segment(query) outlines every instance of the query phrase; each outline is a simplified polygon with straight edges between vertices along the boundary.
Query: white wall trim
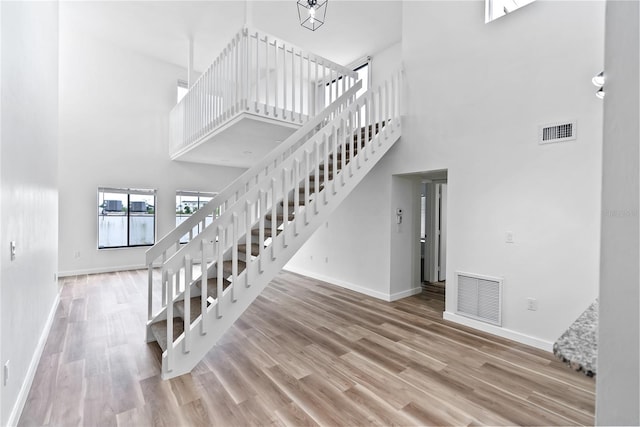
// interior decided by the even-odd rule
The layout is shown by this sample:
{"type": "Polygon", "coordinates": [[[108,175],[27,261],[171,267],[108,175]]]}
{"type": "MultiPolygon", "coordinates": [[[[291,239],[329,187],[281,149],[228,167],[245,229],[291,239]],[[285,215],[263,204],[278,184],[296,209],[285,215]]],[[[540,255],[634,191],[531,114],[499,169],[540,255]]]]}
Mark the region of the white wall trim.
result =
{"type": "Polygon", "coordinates": [[[35,350],[24,380],[14,406],[9,416],[7,426],[15,426],[17,425],[23,410],[30,390],[46,343],[51,329],[60,300],[60,291],[56,295],[56,296],[52,307],[35,350]]]}
{"type": "Polygon", "coordinates": [[[283,268],[284,270],[305,276],[354,291],[369,296],[389,302],[392,301],[392,295],[362,287],[357,285],[313,272],[288,265],[283,268]]]}
{"type": "Polygon", "coordinates": [[[423,287],[419,286],[403,291],[394,293],[389,296],[391,298],[387,301],[395,301],[408,297],[419,294],[422,292],[422,288],[423,287]]]}
{"type": "Polygon", "coordinates": [[[443,312],[443,319],[498,336],[505,338],[549,352],[553,352],[553,343],[545,340],[508,329],[485,323],[447,311],[443,312]]]}
{"type": "Polygon", "coordinates": [[[78,270],[74,270],[59,272],[58,275],[59,278],[63,277],[67,277],[81,275],[96,274],[116,272],[123,271],[136,270],[145,269],[148,267],[144,265],[128,265],[130,266],[125,266],[103,267],[87,269],[78,270]]]}

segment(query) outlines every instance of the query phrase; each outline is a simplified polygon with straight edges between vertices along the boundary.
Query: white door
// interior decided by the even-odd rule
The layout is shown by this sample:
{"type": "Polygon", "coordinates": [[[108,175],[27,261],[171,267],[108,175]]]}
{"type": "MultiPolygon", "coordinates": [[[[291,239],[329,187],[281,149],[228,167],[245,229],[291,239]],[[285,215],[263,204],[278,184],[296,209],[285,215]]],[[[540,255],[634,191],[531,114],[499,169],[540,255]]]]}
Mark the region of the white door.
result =
{"type": "Polygon", "coordinates": [[[446,280],[446,261],[447,221],[447,184],[439,184],[438,211],[438,223],[439,227],[438,232],[439,237],[438,248],[438,281],[442,281],[446,280]]]}
{"type": "Polygon", "coordinates": [[[424,226],[421,230],[421,240],[424,240],[424,254],[423,261],[424,281],[429,282],[433,282],[437,281],[437,273],[436,254],[437,242],[436,237],[437,233],[436,224],[436,193],[437,189],[436,184],[430,183],[424,184],[424,207],[423,216],[424,226]]]}

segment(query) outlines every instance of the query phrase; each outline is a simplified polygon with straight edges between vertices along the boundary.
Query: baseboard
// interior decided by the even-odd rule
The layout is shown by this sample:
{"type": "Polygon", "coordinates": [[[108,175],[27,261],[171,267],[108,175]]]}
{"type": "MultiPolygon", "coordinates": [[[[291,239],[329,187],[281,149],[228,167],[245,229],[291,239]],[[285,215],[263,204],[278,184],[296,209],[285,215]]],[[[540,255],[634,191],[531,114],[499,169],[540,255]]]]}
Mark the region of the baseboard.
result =
{"type": "Polygon", "coordinates": [[[136,270],[145,269],[148,267],[144,265],[131,265],[127,266],[103,267],[88,269],[66,271],[58,272],[58,277],[66,277],[82,275],[95,274],[107,273],[123,271],[136,270]]]}
{"type": "Polygon", "coordinates": [[[421,291],[419,288],[415,288],[405,291],[393,294],[386,293],[373,290],[356,285],[355,284],[340,280],[300,268],[287,265],[284,270],[305,276],[347,289],[388,302],[394,301],[398,299],[417,294],[421,291]]]}
{"type": "Polygon", "coordinates": [[[545,340],[508,329],[497,326],[484,323],[470,318],[446,311],[443,314],[443,319],[498,336],[540,349],[545,351],[552,352],[553,348],[553,343],[545,340]]]}
{"type": "Polygon", "coordinates": [[[14,406],[8,419],[8,426],[16,426],[18,423],[23,410],[37,370],[42,354],[50,332],[60,300],[60,295],[59,291],[56,295],[53,305],[35,350],[24,380],[14,406]]]}
{"type": "Polygon", "coordinates": [[[415,295],[419,294],[422,292],[422,288],[420,285],[419,287],[415,287],[401,292],[397,292],[390,295],[390,297],[389,301],[394,301],[415,295]]]}

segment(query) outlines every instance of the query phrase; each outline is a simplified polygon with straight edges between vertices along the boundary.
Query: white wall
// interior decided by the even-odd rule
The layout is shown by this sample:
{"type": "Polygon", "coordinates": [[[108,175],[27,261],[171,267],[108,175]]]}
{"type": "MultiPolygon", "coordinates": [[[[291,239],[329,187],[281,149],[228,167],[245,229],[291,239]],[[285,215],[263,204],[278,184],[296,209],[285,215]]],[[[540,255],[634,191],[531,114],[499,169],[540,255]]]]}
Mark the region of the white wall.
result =
{"type": "Polygon", "coordinates": [[[295,2],[276,0],[258,0],[250,2],[251,26],[291,42],[309,51],[343,65],[347,65],[363,57],[374,53],[401,41],[401,31],[402,9],[401,2],[394,0],[376,0],[365,4],[360,1],[332,1],[328,2],[325,24],[318,30],[314,32],[301,27],[295,2]]]}
{"type": "Polygon", "coordinates": [[[186,70],[116,46],[75,31],[65,18],[65,4],[61,4],[60,62],[60,209],[59,270],[61,274],[96,272],[144,265],[144,248],[97,250],[97,190],[98,186],[158,189],[156,205],[157,240],[175,227],[175,190],[219,191],[241,173],[242,169],[211,166],[170,161],[168,151],[168,123],[169,111],[176,103],[176,83],[178,78],[186,79],[186,70]]]}
{"type": "Polygon", "coordinates": [[[0,266],[1,360],[3,364],[9,361],[10,373],[7,386],[0,385],[1,393],[0,425],[15,424],[29,388],[57,301],[58,287],[54,277],[57,270],[57,205],[58,89],[58,8],[57,2],[1,2],[1,110],[0,181],[1,185],[0,266]],[[16,241],[17,257],[11,262],[9,241],[16,241]]]}
{"type": "MultiPolygon", "coordinates": [[[[346,280],[354,286],[388,294],[416,287],[405,272],[414,270],[414,259],[389,256],[414,243],[413,236],[389,239],[389,224],[395,222],[392,175],[448,169],[447,312],[455,312],[455,271],[462,271],[505,278],[503,328],[492,331],[547,349],[597,296],[599,244],[601,133],[602,104],[595,96],[591,79],[603,66],[604,2],[535,2],[514,14],[485,25],[483,1],[404,2],[402,52],[406,82],[406,113],[402,138],[328,222],[330,226],[340,222],[342,235],[317,235],[299,254],[307,258],[323,251],[341,262],[343,270],[330,265],[302,265],[309,273],[327,276],[334,284],[346,280]],[[541,146],[536,143],[538,125],[567,119],[578,121],[578,140],[569,143],[541,146]],[[526,297],[538,298],[539,311],[526,311],[526,297]],[[515,243],[505,244],[505,232],[513,232],[515,243]],[[364,253],[347,250],[354,246],[367,248],[364,253]],[[347,247],[336,242],[353,242],[347,247]]],[[[302,260],[296,256],[293,266],[301,266],[302,260]]]]}
{"type": "Polygon", "coordinates": [[[639,328],[640,324],[639,225],[639,148],[640,134],[638,120],[640,114],[639,61],[639,20],[640,9],[637,2],[609,1],[607,5],[606,20],[604,126],[602,210],[602,227],[599,330],[596,406],[596,420],[598,425],[640,425],[640,381],[639,328]]]}
{"type": "Polygon", "coordinates": [[[448,168],[448,219],[447,312],[455,312],[455,271],[462,271],[504,278],[503,328],[537,340],[542,347],[549,346],[597,296],[601,141],[601,103],[594,95],[591,77],[602,68],[604,2],[535,2],[514,14],[484,25],[482,2],[405,3],[403,46],[408,88],[408,113],[398,157],[406,162],[398,170],[448,168]],[[574,118],[578,123],[578,140],[564,144],[540,146],[536,141],[538,125],[574,118]],[[539,301],[539,311],[526,311],[526,300],[530,296],[539,301]],[[506,231],[513,232],[515,243],[506,244],[506,231]],[[435,35],[423,34],[426,27],[435,35]]]}
{"type": "Polygon", "coordinates": [[[378,85],[384,83],[384,81],[400,68],[402,61],[402,43],[398,42],[372,55],[371,68],[371,83],[370,87],[374,88],[378,85]]]}
{"type": "MultiPolygon", "coordinates": [[[[319,229],[288,263],[286,269],[341,285],[383,299],[391,299],[391,293],[389,285],[390,265],[389,260],[390,248],[389,205],[382,195],[391,193],[391,181],[382,173],[375,173],[381,166],[377,165],[368,177],[354,189],[353,193],[339,206],[325,226],[319,229]],[[366,218],[355,218],[351,213],[366,211],[366,218]],[[359,268],[364,265],[371,268],[359,268]]],[[[375,87],[400,66],[401,51],[401,43],[397,43],[372,55],[371,87],[375,87]]],[[[361,57],[371,53],[362,51],[361,57]]]]}
{"type": "Polygon", "coordinates": [[[390,270],[389,283],[391,299],[393,300],[419,293],[423,290],[420,281],[420,193],[421,180],[415,176],[391,176],[391,193],[390,214],[392,219],[389,223],[390,231],[390,249],[389,256],[390,270]],[[398,209],[402,209],[402,221],[398,225],[397,214],[398,209]],[[397,269],[392,266],[404,265],[403,269],[397,269]]]}

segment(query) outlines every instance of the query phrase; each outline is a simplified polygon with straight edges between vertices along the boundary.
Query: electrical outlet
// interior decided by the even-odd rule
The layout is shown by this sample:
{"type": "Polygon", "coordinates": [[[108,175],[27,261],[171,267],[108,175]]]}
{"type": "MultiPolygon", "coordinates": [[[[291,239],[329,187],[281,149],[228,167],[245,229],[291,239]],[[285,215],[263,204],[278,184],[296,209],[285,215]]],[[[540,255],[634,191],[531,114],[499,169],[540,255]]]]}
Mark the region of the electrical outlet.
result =
{"type": "Polygon", "coordinates": [[[507,243],[514,243],[514,237],[512,232],[506,232],[505,237],[506,244],[507,243]]]}
{"type": "Polygon", "coordinates": [[[531,311],[537,311],[538,307],[538,303],[537,299],[533,298],[527,298],[527,309],[531,311]]]}
{"type": "Polygon", "coordinates": [[[80,251],[75,251],[74,253],[74,257],[75,259],[79,259],[80,257],[80,251]]]}
{"type": "Polygon", "coordinates": [[[15,260],[16,256],[16,243],[15,241],[11,241],[10,244],[10,258],[12,261],[15,260]]]}
{"type": "Polygon", "coordinates": [[[9,378],[9,374],[10,362],[11,361],[7,360],[4,365],[3,374],[3,382],[4,386],[6,386],[8,382],[9,378]]]}

